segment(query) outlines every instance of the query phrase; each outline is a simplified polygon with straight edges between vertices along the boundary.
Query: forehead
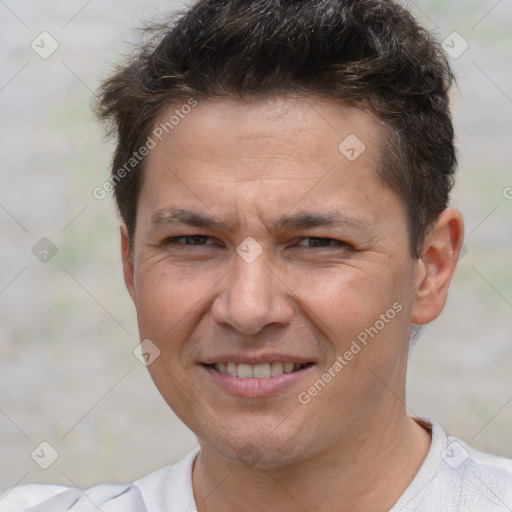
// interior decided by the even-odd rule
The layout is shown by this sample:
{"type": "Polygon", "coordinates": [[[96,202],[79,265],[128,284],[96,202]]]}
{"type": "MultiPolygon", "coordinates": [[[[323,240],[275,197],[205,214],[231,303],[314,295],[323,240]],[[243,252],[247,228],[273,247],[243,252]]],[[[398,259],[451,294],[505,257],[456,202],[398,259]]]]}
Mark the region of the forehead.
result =
{"type": "MultiPolygon", "coordinates": [[[[380,157],[380,150],[384,128],[375,117],[365,111],[328,100],[280,97],[262,100],[241,101],[232,99],[204,100],[200,102],[169,129],[148,156],[141,196],[150,198],[146,205],[140,204],[149,216],[169,207],[198,205],[217,214],[242,207],[242,203],[265,203],[267,209],[288,210],[300,201],[302,208],[308,207],[343,210],[344,214],[365,214],[376,216],[376,210],[386,197],[382,192],[383,185],[376,172],[380,157]]],[[[173,104],[161,117],[154,127],[162,126],[181,108],[173,104]]]]}
{"type": "MultiPolygon", "coordinates": [[[[329,158],[334,162],[342,156],[352,160],[364,148],[363,162],[376,164],[380,154],[379,149],[383,134],[383,126],[375,116],[358,108],[341,104],[333,100],[303,97],[274,97],[263,99],[236,100],[231,98],[203,100],[192,110],[178,119],[175,113],[180,111],[183,105],[175,104],[167,109],[154,125],[163,127],[169,119],[173,118],[173,126],[163,134],[167,143],[172,145],[182,153],[190,152],[189,156],[200,156],[194,152],[199,148],[218,160],[232,160],[235,156],[255,157],[259,160],[276,156],[276,152],[291,159],[329,158]],[[357,154],[350,153],[351,147],[355,148],[357,154]],[[348,142],[340,147],[344,140],[348,142]]],[[[154,160],[156,151],[149,155],[149,161],[154,160]]]]}

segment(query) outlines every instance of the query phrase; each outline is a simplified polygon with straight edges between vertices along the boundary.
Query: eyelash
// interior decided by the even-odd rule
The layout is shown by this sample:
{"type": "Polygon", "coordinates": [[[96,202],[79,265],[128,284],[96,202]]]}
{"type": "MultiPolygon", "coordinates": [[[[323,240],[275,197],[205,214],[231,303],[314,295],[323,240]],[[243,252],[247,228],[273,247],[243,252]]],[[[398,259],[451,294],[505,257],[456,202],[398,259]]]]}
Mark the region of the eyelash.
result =
{"type": "MultiPolygon", "coordinates": [[[[181,239],[189,239],[193,238],[195,239],[199,238],[204,239],[211,239],[211,237],[204,235],[184,235],[186,236],[172,237],[169,238],[164,241],[165,246],[166,245],[171,245],[176,242],[177,242],[181,239]]],[[[205,245],[203,244],[182,244],[184,245],[188,245],[192,246],[199,245],[205,245]]]]}
{"type": "MultiPolygon", "coordinates": [[[[349,243],[333,239],[322,237],[301,237],[299,242],[306,240],[312,240],[319,241],[332,242],[334,245],[326,246],[314,246],[309,245],[305,246],[299,246],[302,247],[317,249],[326,249],[334,247],[350,247],[349,243]]],[[[205,235],[184,235],[186,236],[172,237],[165,240],[163,244],[167,246],[180,243],[179,240],[184,239],[199,239],[203,240],[208,239],[212,240],[212,237],[205,235]]],[[[189,246],[198,246],[213,245],[211,244],[206,244],[196,243],[188,244],[186,243],[182,245],[189,246]]]]}

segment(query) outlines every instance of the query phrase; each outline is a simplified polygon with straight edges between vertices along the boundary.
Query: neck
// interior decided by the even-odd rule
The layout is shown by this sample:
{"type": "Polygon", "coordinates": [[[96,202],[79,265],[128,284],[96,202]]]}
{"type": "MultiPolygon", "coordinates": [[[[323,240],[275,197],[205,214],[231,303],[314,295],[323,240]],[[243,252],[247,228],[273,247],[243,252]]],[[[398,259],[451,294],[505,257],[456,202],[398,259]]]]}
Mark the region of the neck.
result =
{"type": "Polygon", "coordinates": [[[279,510],[283,512],[329,512],[388,511],[402,494],[417,472],[428,452],[431,440],[430,434],[403,411],[400,416],[389,414],[374,424],[375,428],[361,427],[353,436],[348,436],[311,457],[298,463],[270,471],[247,467],[219,455],[212,447],[205,443],[197,460],[193,472],[193,486],[198,512],[251,512],[262,510],[279,510]]]}

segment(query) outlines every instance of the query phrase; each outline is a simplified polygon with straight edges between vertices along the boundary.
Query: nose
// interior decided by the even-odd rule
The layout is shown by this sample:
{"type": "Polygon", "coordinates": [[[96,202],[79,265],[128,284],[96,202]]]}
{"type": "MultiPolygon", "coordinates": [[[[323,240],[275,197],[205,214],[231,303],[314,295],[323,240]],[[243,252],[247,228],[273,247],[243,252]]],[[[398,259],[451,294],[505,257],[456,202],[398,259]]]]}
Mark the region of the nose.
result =
{"type": "Polygon", "coordinates": [[[249,263],[236,255],[232,271],[226,276],[224,287],[216,297],[212,306],[212,313],[214,321],[221,325],[229,325],[241,333],[246,334],[255,334],[259,332],[265,327],[272,324],[283,326],[291,322],[294,312],[291,299],[292,290],[287,285],[263,252],[257,260],[249,263]]]}

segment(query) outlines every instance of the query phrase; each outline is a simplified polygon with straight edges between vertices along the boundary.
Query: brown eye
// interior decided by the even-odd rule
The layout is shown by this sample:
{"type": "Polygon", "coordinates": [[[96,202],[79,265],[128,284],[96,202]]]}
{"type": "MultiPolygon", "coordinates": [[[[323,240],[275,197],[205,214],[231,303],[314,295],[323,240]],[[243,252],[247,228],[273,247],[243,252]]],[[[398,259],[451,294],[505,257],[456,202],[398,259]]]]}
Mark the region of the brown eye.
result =
{"type": "Polygon", "coordinates": [[[186,235],[188,236],[173,237],[166,239],[164,243],[166,245],[187,245],[191,246],[202,245],[212,245],[205,243],[212,238],[205,235],[186,235]]]}
{"type": "Polygon", "coordinates": [[[349,245],[345,242],[344,242],[328,238],[314,237],[304,237],[296,244],[302,247],[315,248],[335,248],[346,247],[349,245]]]}

